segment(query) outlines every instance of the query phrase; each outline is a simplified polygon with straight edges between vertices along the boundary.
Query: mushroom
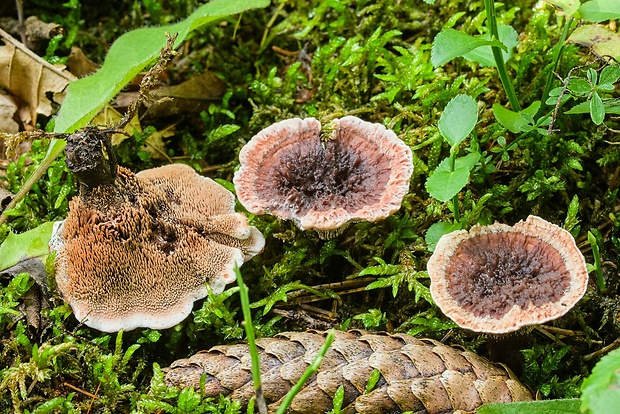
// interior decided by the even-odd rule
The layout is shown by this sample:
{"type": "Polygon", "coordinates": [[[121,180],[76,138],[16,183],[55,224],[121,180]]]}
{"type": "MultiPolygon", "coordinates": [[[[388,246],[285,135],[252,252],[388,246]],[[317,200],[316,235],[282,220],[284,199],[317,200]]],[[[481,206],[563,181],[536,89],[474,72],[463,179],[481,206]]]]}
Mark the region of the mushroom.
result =
{"type": "Polygon", "coordinates": [[[304,230],[315,229],[322,238],[333,237],[343,230],[346,223],[359,220],[374,221],[385,218],[399,209],[403,198],[407,194],[413,169],[411,149],[390,130],[379,124],[369,123],[352,116],[335,119],[328,127],[327,138],[322,138],[320,122],[313,118],[301,119],[297,118],[281,121],[259,132],[243,147],[239,155],[241,167],[234,175],[234,183],[239,201],[250,212],[256,214],[271,214],[282,219],[293,220],[298,227],[304,230]]]}
{"type": "Polygon", "coordinates": [[[530,216],[512,227],[504,224],[497,223],[487,226],[474,226],[469,232],[462,230],[446,234],[440,239],[428,264],[432,296],[442,312],[462,327],[478,332],[495,333],[505,333],[515,331],[523,326],[543,323],[558,318],[570,310],[586,291],[588,279],[585,260],[569,232],[536,216],[530,216]]]}
{"type": "Polygon", "coordinates": [[[80,196],[71,200],[69,214],[65,220],[56,224],[50,244],[51,249],[56,251],[56,283],[59,292],[72,308],[76,318],[90,327],[107,332],[145,327],[157,329],[172,327],[188,316],[195,301],[208,295],[207,283],[214,293],[221,293],[227,283],[235,281],[235,269],[264,248],[264,238],[256,228],[249,225],[244,214],[234,212],[235,199],[232,193],[211,179],[200,176],[190,166],[175,164],[144,171],[136,174],[125,168],[116,166],[112,151],[104,151],[110,143],[96,131],[70,135],[67,146],[67,166],[81,180],[80,196]]]}

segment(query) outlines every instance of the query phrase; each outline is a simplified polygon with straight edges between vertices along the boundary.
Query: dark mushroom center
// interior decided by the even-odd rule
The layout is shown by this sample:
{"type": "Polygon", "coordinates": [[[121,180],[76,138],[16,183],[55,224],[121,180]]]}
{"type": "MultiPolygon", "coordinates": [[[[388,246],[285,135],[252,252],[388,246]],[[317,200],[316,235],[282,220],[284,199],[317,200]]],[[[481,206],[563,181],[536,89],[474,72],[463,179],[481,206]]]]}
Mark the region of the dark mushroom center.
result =
{"type": "Polygon", "coordinates": [[[341,207],[351,212],[357,211],[365,205],[376,203],[385,189],[389,180],[389,159],[379,151],[377,146],[362,138],[351,137],[347,140],[337,139],[322,142],[318,136],[307,139],[288,146],[275,153],[273,163],[268,164],[271,168],[264,172],[266,176],[263,182],[270,184],[270,188],[265,190],[265,194],[270,193],[272,205],[293,211],[301,216],[313,208],[319,211],[326,211],[336,207],[341,207]]]}
{"type": "Polygon", "coordinates": [[[446,273],[449,293],[458,304],[478,317],[490,317],[500,319],[516,304],[525,309],[559,301],[570,285],[570,274],[560,254],[555,248],[535,237],[516,232],[505,232],[475,236],[461,243],[451,257],[446,273]]]}

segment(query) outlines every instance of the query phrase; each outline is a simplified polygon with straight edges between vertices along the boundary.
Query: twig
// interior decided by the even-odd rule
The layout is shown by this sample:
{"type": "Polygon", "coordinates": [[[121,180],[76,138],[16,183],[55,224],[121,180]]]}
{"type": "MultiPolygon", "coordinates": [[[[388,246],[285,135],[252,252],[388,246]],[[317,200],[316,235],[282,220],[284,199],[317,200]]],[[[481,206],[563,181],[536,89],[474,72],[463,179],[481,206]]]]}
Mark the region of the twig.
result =
{"type": "MultiPolygon", "coordinates": [[[[95,394],[93,394],[87,391],[73,385],[67,382],[64,382],[63,385],[75,391],[83,394],[89,397],[94,400],[95,399],[99,400],[100,398],[95,394]]],[[[99,385],[96,392],[99,390],[99,385]]]]}
{"type": "Polygon", "coordinates": [[[608,352],[619,346],[620,346],[620,337],[618,338],[608,345],[590,354],[585,355],[583,358],[586,362],[592,359],[608,352]]]}

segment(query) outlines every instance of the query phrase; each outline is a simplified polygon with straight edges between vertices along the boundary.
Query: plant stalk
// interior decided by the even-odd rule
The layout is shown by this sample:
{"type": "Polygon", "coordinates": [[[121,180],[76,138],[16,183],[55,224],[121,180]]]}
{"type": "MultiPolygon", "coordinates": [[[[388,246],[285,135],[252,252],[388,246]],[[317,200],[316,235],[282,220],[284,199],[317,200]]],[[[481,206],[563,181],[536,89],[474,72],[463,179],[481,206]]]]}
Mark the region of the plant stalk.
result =
{"type": "Polygon", "coordinates": [[[276,414],[284,414],[290,405],[293,399],[301,390],[307,381],[318,369],[324,356],[334,340],[335,334],[334,329],[331,329],[325,340],[325,342],[318,352],[312,363],[306,370],[299,380],[290,390],[285,397],[276,414]]]}
{"type": "Polygon", "coordinates": [[[239,290],[244,320],[244,327],[245,329],[251,356],[253,385],[256,395],[256,402],[257,402],[260,414],[267,414],[267,406],[263,395],[260,374],[260,357],[257,349],[253,327],[249,301],[248,288],[244,282],[241,273],[236,265],[234,269],[240,290],[239,290]]]}
{"type": "Polygon", "coordinates": [[[569,31],[574,20],[571,16],[565,24],[560,38],[557,45],[556,44],[557,49],[555,51],[553,58],[553,68],[548,73],[543,92],[541,99],[541,105],[533,119],[537,119],[541,117],[544,110],[545,105],[550,93],[554,77],[554,73],[556,72],[559,65],[564,47],[564,44],[568,36],[569,31]]]}
{"type": "MultiPolygon", "coordinates": [[[[458,193],[453,196],[452,200],[454,220],[454,223],[458,223],[460,220],[458,193]]],[[[455,172],[455,166],[456,156],[458,152],[458,146],[451,148],[450,153],[449,164],[450,172],[455,172]]]]}
{"type": "MultiPolygon", "coordinates": [[[[511,106],[514,111],[519,112],[521,109],[519,102],[507,71],[504,61],[501,49],[496,46],[491,46],[493,55],[500,78],[502,84],[511,106]]],[[[499,36],[495,13],[495,9],[494,0],[484,0],[485,8],[487,15],[487,24],[491,34],[491,40],[496,39],[499,41],[499,36]]]]}

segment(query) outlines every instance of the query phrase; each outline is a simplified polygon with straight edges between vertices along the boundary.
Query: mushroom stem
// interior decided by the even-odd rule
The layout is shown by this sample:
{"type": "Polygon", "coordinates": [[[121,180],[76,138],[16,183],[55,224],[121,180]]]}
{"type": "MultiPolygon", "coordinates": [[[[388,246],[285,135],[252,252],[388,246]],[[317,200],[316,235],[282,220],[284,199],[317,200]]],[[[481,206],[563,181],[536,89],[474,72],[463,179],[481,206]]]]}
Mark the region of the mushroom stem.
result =
{"type": "Polygon", "coordinates": [[[106,185],[113,184],[117,176],[118,166],[116,158],[111,146],[110,138],[112,131],[108,130],[104,130],[94,127],[88,127],[67,137],[66,156],[66,163],[69,170],[76,176],[80,183],[80,194],[83,196],[89,194],[92,189],[102,185],[106,185]]]}
{"type": "Polygon", "coordinates": [[[521,374],[525,360],[524,355],[519,351],[530,347],[532,342],[531,327],[526,327],[514,332],[502,334],[493,334],[488,336],[488,357],[491,361],[503,364],[507,366],[517,375],[521,374]]]}

